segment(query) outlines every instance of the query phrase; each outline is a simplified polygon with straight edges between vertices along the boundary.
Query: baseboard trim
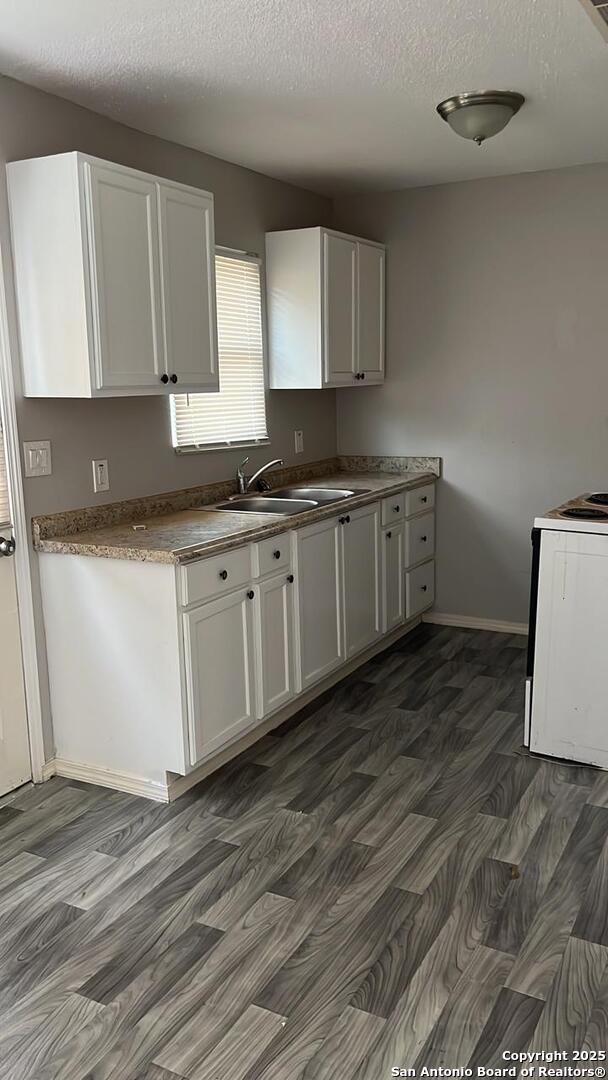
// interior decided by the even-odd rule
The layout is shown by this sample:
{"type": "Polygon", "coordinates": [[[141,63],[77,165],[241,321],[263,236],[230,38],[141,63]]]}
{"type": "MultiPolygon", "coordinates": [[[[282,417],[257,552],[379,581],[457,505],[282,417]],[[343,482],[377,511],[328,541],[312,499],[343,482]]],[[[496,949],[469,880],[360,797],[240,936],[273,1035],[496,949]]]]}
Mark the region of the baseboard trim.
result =
{"type": "Polygon", "coordinates": [[[165,802],[169,801],[168,785],[127,773],[118,772],[66,760],[60,758],[56,758],[46,763],[43,770],[45,780],[55,775],[121,791],[127,793],[145,797],[156,801],[165,802]]]}
{"type": "Polygon", "coordinates": [[[528,625],[524,623],[519,623],[465,616],[448,614],[432,611],[423,616],[423,621],[428,623],[451,627],[524,635],[528,635],[528,625]]]}
{"type": "Polygon", "coordinates": [[[56,774],[55,763],[55,759],[51,759],[43,764],[41,771],[41,782],[45,782],[50,779],[56,774]]]}

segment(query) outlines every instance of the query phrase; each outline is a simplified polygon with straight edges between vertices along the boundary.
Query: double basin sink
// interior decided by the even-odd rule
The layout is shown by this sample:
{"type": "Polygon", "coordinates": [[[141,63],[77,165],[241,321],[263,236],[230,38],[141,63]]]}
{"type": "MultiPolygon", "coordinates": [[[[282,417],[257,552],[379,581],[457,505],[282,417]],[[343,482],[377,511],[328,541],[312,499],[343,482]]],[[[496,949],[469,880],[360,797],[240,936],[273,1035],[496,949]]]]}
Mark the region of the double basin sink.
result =
{"type": "Polygon", "coordinates": [[[297,514],[346,499],[356,495],[368,493],[369,489],[351,489],[296,486],[279,489],[268,494],[238,495],[217,505],[214,509],[222,511],[276,514],[287,516],[297,514]]]}

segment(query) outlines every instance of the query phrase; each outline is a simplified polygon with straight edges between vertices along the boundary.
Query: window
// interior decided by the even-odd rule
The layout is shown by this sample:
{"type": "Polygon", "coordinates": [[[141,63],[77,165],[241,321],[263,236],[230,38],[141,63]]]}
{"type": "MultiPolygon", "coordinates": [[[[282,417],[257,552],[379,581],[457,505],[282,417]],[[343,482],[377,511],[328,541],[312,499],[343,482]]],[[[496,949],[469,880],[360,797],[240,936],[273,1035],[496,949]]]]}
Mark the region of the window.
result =
{"type": "Polygon", "coordinates": [[[259,259],[243,255],[217,254],[215,259],[217,307],[219,372],[220,393],[204,393],[173,395],[171,405],[173,444],[178,449],[190,450],[243,445],[267,440],[262,317],[261,264],[259,259]]]}

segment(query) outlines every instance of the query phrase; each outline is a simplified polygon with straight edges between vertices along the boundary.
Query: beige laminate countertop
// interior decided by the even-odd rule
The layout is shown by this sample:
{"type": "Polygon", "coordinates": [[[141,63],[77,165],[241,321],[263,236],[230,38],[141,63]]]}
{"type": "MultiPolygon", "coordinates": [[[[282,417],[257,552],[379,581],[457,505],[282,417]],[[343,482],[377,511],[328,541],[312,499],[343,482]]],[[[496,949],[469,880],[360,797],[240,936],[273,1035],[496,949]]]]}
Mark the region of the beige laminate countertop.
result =
{"type": "Polygon", "coordinates": [[[291,516],[218,510],[211,506],[174,512],[75,533],[39,540],[36,545],[39,551],[46,552],[164,563],[185,563],[199,558],[221,553],[243,544],[267,538],[371,503],[394,492],[414,488],[436,480],[437,476],[429,472],[387,473],[344,472],[307,481],[300,486],[339,487],[354,489],[366,489],[365,493],[291,516]]]}

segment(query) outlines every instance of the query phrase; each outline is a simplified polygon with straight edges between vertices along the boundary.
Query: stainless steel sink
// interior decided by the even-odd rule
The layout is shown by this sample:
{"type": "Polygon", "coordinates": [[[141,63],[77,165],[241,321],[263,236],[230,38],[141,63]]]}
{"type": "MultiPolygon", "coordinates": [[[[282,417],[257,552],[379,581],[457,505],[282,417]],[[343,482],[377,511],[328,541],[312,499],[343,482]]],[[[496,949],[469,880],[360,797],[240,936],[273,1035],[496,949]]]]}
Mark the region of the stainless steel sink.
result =
{"type": "Polygon", "coordinates": [[[351,489],[293,486],[271,491],[268,495],[239,495],[217,505],[215,509],[223,511],[276,514],[286,516],[297,514],[323,505],[327,505],[357,495],[367,493],[369,489],[351,489]]]}
{"type": "Polygon", "coordinates": [[[367,493],[369,489],[352,489],[296,486],[292,486],[272,491],[272,497],[280,500],[293,499],[312,500],[319,505],[325,505],[358,495],[367,493]]]}
{"type": "Polygon", "coordinates": [[[222,511],[239,512],[246,512],[262,514],[273,514],[287,516],[296,514],[313,509],[319,504],[315,499],[297,499],[284,496],[280,497],[272,496],[244,496],[232,499],[217,505],[215,509],[222,511]]]}

